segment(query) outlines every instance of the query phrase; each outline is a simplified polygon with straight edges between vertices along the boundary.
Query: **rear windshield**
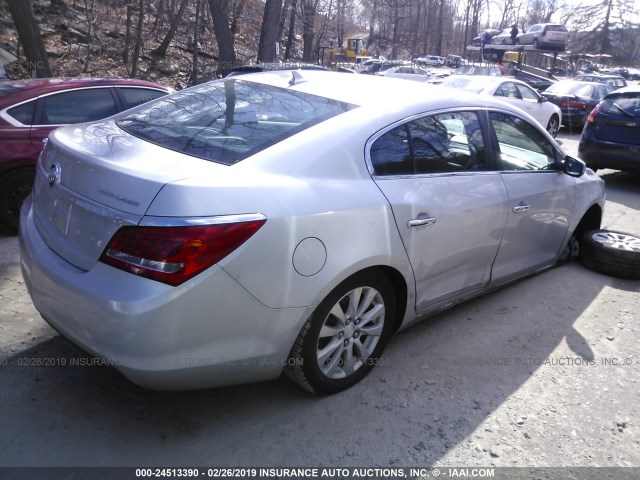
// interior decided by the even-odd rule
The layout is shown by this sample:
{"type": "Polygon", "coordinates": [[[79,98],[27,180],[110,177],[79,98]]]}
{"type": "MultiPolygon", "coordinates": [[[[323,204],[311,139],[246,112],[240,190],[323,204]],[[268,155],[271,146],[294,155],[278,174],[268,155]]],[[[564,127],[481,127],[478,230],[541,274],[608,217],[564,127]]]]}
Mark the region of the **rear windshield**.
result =
{"type": "Polygon", "coordinates": [[[567,94],[571,94],[582,97],[591,97],[594,87],[588,84],[574,83],[564,83],[561,82],[551,85],[545,92],[554,93],[567,94]]]}
{"type": "Polygon", "coordinates": [[[354,108],[354,105],[318,96],[298,92],[278,87],[231,78],[206,84],[167,96],[121,115],[117,119],[117,124],[130,134],[172,150],[215,162],[229,165],[234,164],[316,124],[354,108]]]}
{"type": "Polygon", "coordinates": [[[550,31],[567,32],[567,30],[565,26],[561,25],[548,25],[545,27],[546,31],[550,31]]]}
{"type": "Polygon", "coordinates": [[[602,113],[623,116],[631,118],[640,118],[640,93],[629,95],[608,97],[603,101],[598,110],[602,113]]]}

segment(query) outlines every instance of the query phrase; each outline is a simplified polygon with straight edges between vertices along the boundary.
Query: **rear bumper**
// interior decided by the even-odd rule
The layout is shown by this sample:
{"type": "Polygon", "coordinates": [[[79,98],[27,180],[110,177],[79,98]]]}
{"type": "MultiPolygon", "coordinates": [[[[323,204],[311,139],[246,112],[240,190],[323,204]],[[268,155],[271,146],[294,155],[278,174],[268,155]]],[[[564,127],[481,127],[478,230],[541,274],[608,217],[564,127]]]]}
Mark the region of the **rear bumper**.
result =
{"type": "Polygon", "coordinates": [[[562,118],[562,123],[566,126],[576,127],[580,127],[585,124],[590,111],[573,109],[561,108],[562,118]]]}
{"type": "Polygon", "coordinates": [[[180,287],[172,287],[127,273],[100,263],[88,271],[78,269],[60,257],[48,247],[40,235],[34,222],[29,197],[22,208],[20,240],[22,274],[34,304],[45,320],[63,335],[88,352],[105,359],[135,383],[148,388],[167,390],[179,390],[227,385],[277,378],[285,364],[292,344],[313,307],[282,309],[268,308],[253,297],[221,268],[216,265],[180,287]]]}
{"type": "Polygon", "coordinates": [[[591,168],[607,168],[619,170],[636,171],[640,171],[640,145],[623,145],[602,140],[596,137],[589,125],[584,128],[579,144],[578,151],[579,157],[591,168]]]}

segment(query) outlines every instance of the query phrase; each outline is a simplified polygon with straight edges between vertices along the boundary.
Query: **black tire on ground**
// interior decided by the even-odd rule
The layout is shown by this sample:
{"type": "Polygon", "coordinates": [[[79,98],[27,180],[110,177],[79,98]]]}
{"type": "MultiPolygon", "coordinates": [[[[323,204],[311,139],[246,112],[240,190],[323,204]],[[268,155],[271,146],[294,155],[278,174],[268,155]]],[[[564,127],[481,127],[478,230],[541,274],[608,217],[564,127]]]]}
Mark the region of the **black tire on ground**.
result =
{"type": "Polygon", "coordinates": [[[558,131],[560,127],[559,120],[558,116],[554,114],[550,118],[547,126],[546,129],[554,138],[557,136],[558,131]]]}
{"type": "Polygon", "coordinates": [[[321,394],[331,394],[347,389],[363,379],[380,360],[380,356],[392,332],[395,313],[395,296],[393,288],[388,279],[382,275],[371,272],[366,272],[349,278],[336,287],[320,304],[300,332],[293,346],[284,373],[302,387],[312,393],[321,394]]]}
{"type": "Polygon", "coordinates": [[[580,247],[580,261],[585,266],[601,273],[620,278],[640,280],[640,236],[621,232],[602,230],[592,230],[584,234],[580,247]]]}
{"type": "Polygon", "coordinates": [[[538,48],[539,42],[538,44],[538,39],[536,38],[534,38],[533,42],[533,46],[536,50],[538,48]]]}
{"type": "Polygon", "coordinates": [[[13,171],[0,178],[0,227],[4,228],[8,233],[14,234],[18,233],[20,209],[24,200],[32,190],[35,172],[31,169],[26,168],[13,171]]]}

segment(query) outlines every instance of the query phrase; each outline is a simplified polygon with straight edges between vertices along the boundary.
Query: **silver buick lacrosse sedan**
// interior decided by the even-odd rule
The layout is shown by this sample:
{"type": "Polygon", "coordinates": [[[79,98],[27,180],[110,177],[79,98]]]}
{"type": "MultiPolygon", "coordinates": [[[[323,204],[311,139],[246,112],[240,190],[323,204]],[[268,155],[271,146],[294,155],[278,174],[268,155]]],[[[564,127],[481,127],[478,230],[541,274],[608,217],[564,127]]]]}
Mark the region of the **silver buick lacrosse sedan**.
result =
{"type": "Polygon", "coordinates": [[[54,131],[40,158],[34,188],[21,213],[21,261],[24,278],[37,310],[56,330],[87,351],[110,362],[134,383],[153,389],[192,389],[271,379],[284,373],[311,392],[326,394],[343,390],[361,380],[375,366],[391,334],[432,313],[553,265],[568,252],[582,232],[599,227],[604,203],[604,183],[577,159],[568,156],[530,115],[497,99],[402,80],[314,71],[282,71],[237,76],[186,89],[96,123],[64,127],[54,131]]]}

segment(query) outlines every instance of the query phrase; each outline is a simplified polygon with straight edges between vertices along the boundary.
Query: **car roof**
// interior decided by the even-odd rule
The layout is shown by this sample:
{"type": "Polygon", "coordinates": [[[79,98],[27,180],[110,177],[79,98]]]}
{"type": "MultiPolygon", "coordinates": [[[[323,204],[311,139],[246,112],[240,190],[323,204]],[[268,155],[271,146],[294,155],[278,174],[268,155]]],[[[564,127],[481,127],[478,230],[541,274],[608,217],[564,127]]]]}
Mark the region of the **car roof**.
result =
{"type": "Polygon", "coordinates": [[[628,85],[630,86],[620,88],[613,91],[608,94],[607,97],[610,96],[621,94],[625,94],[629,93],[640,94],[640,85],[628,85]]]}
{"type": "MultiPolygon", "coordinates": [[[[405,111],[418,113],[429,109],[474,106],[493,107],[505,109],[505,103],[491,97],[480,97],[476,94],[458,90],[455,95],[449,96],[442,93],[452,91],[439,85],[429,85],[422,82],[409,82],[399,78],[370,75],[345,75],[335,72],[308,71],[294,72],[280,72],[255,73],[248,76],[236,78],[290,89],[310,94],[317,95],[381,112],[405,111]]],[[[514,108],[515,113],[520,111],[514,108]]]]}
{"type": "Polygon", "coordinates": [[[172,90],[156,83],[135,79],[113,78],[93,78],[89,77],[75,78],[69,78],[61,77],[59,78],[47,78],[20,80],[5,82],[0,83],[0,108],[4,108],[10,105],[42,95],[62,90],[99,86],[110,86],[114,85],[123,86],[131,86],[155,88],[169,92],[172,90]]]}
{"type": "Polygon", "coordinates": [[[616,74],[612,74],[590,73],[585,73],[583,74],[577,75],[576,78],[585,77],[592,77],[604,79],[623,79],[624,81],[624,77],[620,75],[616,74]]]}

